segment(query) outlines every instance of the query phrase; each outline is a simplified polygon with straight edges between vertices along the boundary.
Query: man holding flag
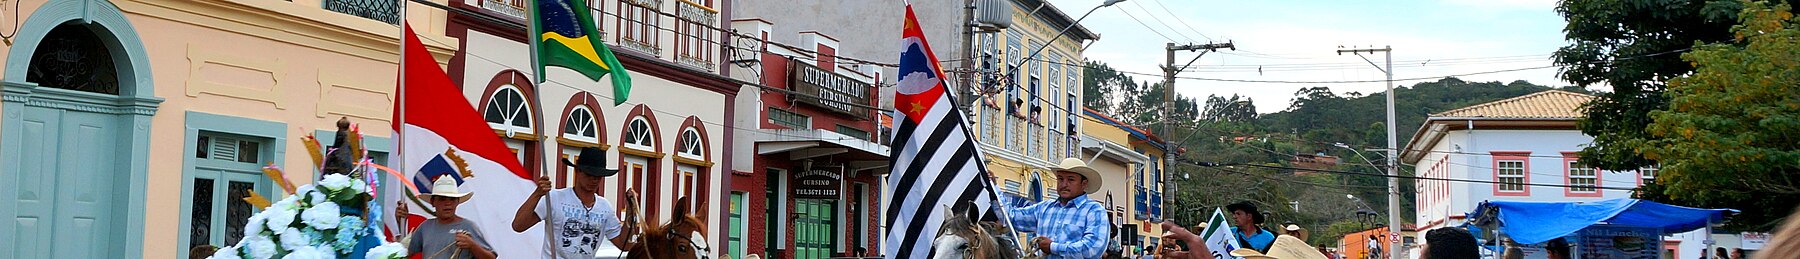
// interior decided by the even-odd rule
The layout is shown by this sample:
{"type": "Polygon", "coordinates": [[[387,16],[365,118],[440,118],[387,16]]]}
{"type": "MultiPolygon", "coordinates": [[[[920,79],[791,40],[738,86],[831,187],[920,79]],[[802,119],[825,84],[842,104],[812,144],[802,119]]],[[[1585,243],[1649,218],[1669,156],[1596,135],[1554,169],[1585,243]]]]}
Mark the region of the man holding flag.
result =
{"type": "MultiPolygon", "coordinates": [[[[414,194],[445,192],[441,188],[452,188],[484,193],[459,203],[453,211],[460,218],[478,226],[497,255],[507,258],[535,254],[542,245],[541,232],[516,233],[510,228],[513,208],[525,200],[535,187],[531,175],[514,155],[494,133],[440,67],[408,25],[405,31],[401,78],[396,103],[393,127],[400,140],[400,171],[407,174],[416,189],[404,191],[414,194]],[[440,179],[447,179],[444,184],[433,184],[440,179]]],[[[394,215],[407,218],[413,225],[423,221],[423,214],[430,214],[433,208],[425,207],[424,212],[413,210],[414,215],[394,215]]],[[[383,195],[383,204],[398,204],[409,195],[383,195]]],[[[418,232],[413,238],[427,238],[418,235],[450,235],[450,233],[432,233],[418,232]]],[[[413,226],[395,225],[395,229],[407,229],[413,226]]],[[[388,184],[392,188],[402,188],[403,184],[388,184]]],[[[398,193],[403,190],[393,190],[388,193],[398,193]]],[[[394,219],[383,222],[400,222],[394,219]]]]}
{"type": "Polygon", "coordinates": [[[909,4],[906,8],[895,100],[895,129],[892,135],[891,172],[887,184],[893,187],[887,201],[885,229],[887,244],[882,247],[882,254],[888,258],[928,258],[931,254],[930,235],[938,233],[948,211],[977,211],[980,219],[1001,218],[996,196],[975,141],[968,129],[965,115],[955,107],[954,97],[949,94],[944,75],[924,36],[912,8],[909,4]]]}
{"type": "Polygon", "coordinates": [[[1102,178],[1097,171],[1089,167],[1080,158],[1065,158],[1055,170],[1058,199],[1048,200],[1024,207],[1012,209],[1011,218],[1019,230],[1036,233],[1040,235],[1030,243],[1047,254],[1046,258],[1100,258],[1107,247],[1111,228],[1105,206],[1087,196],[1099,190],[1102,178]]]}

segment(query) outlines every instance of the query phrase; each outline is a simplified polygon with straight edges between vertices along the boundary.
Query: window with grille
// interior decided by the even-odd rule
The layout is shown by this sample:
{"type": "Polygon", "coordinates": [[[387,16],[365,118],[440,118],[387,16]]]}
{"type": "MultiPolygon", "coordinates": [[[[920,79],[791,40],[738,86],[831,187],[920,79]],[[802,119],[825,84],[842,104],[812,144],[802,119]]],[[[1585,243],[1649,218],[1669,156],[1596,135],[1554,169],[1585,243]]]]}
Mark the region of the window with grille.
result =
{"type": "Polygon", "coordinates": [[[1503,160],[1497,162],[1497,180],[1500,191],[1524,191],[1525,176],[1526,170],[1524,167],[1524,161],[1520,160],[1503,160]]]}
{"type": "Polygon", "coordinates": [[[584,106],[578,106],[571,111],[569,116],[565,120],[563,137],[568,139],[593,143],[599,143],[596,127],[597,121],[591,110],[584,106]]]}
{"type": "Polygon", "coordinates": [[[532,133],[532,119],[530,106],[525,97],[519,89],[512,85],[503,85],[490,96],[484,111],[484,118],[493,129],[506,130],[518,132],[532,133]]]}
{"type": "Polygon", "coordinates": [[[655,146],[655,142],[649,122],[644,117],[640,116],[632,119],[629,123],[623,135],[624,144],[628,146],[645,150],[650,150],[655,146]]]}
{"type": "Polygon", "coordinates": [[[1568,187],[1570,192],[1595,192],[1597,184],[1598,177],[1595,169],[1591,167],[1587,167],[1580,164],[1576,161],[1566,161],[1567,169],[1568,184],[1574,187],[1568,187]]]}
{"type": "Polygon", "coordinates": [[[698,3],[707,1],[692,2],[688,1],[678,1],[677,7],[677,29],[679,33],[677,60],[682,63],[701,67],[709,70],[713,69],[715,50],[719,45],[713,42],[715,31],[711,29],[716,23],[718,13],[705,5],[710,3],[698,3]]]}
{"type": "Polygon", "coordinates": [[[661,0],[619,0],[620,12],[619,17],[620,45],[641,52],[652,55],[660,56],[659,35],[660,21],[662,17],[660,13],[661,0]]]}
{"type": "Polygon", "coordinates": [[[791,111],[770,107],[768,110],[769,118],[772,123],[792,129],[809,129],[811,124],[810,117],[805,115],[799,114],[791,111]]]}
{"type": "Polygon", "coordinates": [[[1641,183],[1646,184],[1652,183],[1655,179],[1660,170],[1659,166],[1646,166],[1639,169],[1641,183]]]}
{"type": "Polygon", "coordinates": [[[191,207],[184,212],[188,225],[186,247],[210,244],[233,244],[244,238],[244,228],[253,212],[252,206],[243,200],[251,192],[260,192],[267,196],[267,178],[261,174],[261,168],[267,160],[267,139],[209,132],[202,132],[195,141],[192,157],[190,185],[185,202],[191,207]]]}

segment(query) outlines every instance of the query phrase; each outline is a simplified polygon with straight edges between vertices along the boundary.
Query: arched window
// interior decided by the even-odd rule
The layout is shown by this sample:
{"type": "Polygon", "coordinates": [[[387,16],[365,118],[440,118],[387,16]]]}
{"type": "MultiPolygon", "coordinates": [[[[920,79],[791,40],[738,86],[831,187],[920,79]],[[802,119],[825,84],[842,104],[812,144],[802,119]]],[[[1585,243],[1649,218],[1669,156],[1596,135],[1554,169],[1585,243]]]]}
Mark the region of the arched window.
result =
{"type": "Polygon", "coordinates": [[[532,133],[532,121],[531,110],[526,98],[515,85],[502,85],[490,98],[484,112],[484,117],[491,127],[497,129],[528,133],[532,133]]]}
{"type": "Polygon", "coordinates": [[[1045,194],[1045,186],[1042,182],[1041,178],[1035,173],[1031,173],[1030,186],[1030,194],[1029,199],[1034,203],[1042,201],[1045,194]]]}
{"type": "Polygon", "coordinates": [[[568,139],[594,143],[598,143],[597,120],[592,111],[587,106],[576,106],[565,119],[563,137],[568,139]]]}
{"type": "Polygon", "coordinates": [[[677,154],[681,156],[685,156],[692,159],[701,160],[705,160],[704,153],[705,147],[703,141],[699,132],[693,128],[689,127],[684,129],[680,136],[680,145],[677,149],[677,154]]]}
{"type": "Polygon", "coordinates": [[[623,135],[623,141],[625,145],[646,150],[654,150],[655,142],[654,136],[649,122],[643,117],[639,116],[631,119],[623,135]]]}

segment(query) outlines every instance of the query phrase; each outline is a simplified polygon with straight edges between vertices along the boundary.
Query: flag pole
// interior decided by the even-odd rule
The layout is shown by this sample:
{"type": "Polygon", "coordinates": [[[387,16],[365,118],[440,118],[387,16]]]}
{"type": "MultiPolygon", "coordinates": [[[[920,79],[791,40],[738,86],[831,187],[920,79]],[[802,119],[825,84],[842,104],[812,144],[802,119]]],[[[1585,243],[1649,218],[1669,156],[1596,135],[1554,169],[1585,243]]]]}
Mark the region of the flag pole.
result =
{"type": "MultiPolygon", "coordinates": [[[[406,33],[410,25],[406,22],[407,10],[407,0],[397,0],[399,16],[397,21],[400,25],[398,36],[399,57],[397,61],[399,72],[397,76],[397,93],[395,93],[397,104],[396,127],[392,129],[395,131],[390,133],[399,143],[396,148],[397,164],[404,176],[407,172],[406,141],[406,134],[402,133],[405,127],[406,101],[405,95],[406,91],[406,61],[407,37],[406,33]]],[[[408,226],[409,215],[394,215],[397,225],[395,237],[405,236],[409,231],[408,226]]],[[[410,179],[393,179],[397,181],[405,181],[410,179]]],[[[402,190],[402,195],[408,195],[405,190],[402,190]]]]}
{"type": "MultiPolygon", "coordinates": [[[[536,34],[538,9],[538,0],[532,0],[527,8],[526,17],[528,47],[532,71],[533,71],[534,85],[540,85],[548,79],[544,74],[538,55],[538,44],[541,35],[536,34]]],[[[551,244],[555,244],[553,226],[553,216],[556,212],[555,204],[547,192],[543,199],[546,213],[541,220],[544,226],[544,237],[545,245],[541,248],[547,251],[553,259],[558,256],[555,249],[551,249],[551,244]]],[[[542,107],[541,99],[543,87],[532,90],[535,99],[539,102],[537,106],[542,107]]],[[[547,172],[541,170],[536,173],[540,178],[546,176],[547,172]]],[[[549,164],[562,165],[553,161],[549,164]]],[[[551,157],[561,157],[557,155],[551,157]]],[[[564,179],[555,179],[559,181],[564,179]]]]}

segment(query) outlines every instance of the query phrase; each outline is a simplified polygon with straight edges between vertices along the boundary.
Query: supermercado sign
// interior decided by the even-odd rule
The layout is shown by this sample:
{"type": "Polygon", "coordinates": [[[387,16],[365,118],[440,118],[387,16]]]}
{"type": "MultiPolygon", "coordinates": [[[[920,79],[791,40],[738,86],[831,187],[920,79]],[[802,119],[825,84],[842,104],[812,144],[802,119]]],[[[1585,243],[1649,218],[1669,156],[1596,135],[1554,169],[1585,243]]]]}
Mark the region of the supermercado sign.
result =
{"type": "Polygon", "coordinates": [[[820,98],[793,96],[788,97],[798,102],[810,104],[853,116],[860,119],[869,119],[870,109],[855,106],[850,104],[870,104],[871,85],[854,79],[825,70],[813,65],[802,62],[790,62],[790,85],[798,94],[816,96],[820,98]]]}

